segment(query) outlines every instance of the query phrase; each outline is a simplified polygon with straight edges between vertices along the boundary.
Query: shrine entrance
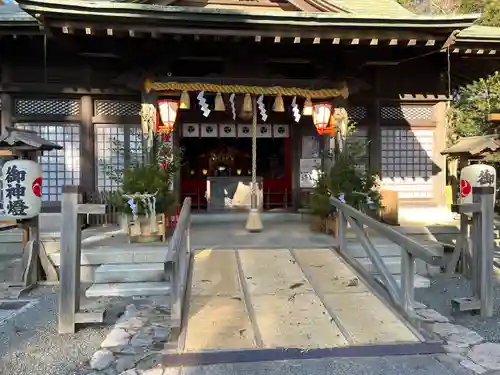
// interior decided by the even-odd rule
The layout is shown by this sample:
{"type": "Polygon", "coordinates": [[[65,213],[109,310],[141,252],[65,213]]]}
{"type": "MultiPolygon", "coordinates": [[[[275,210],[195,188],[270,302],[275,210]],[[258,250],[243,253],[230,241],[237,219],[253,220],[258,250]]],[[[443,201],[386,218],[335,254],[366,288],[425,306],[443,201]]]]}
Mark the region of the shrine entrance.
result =
{"type": "MultiPolygon", "coordinates": [[[[252,151],[251,126],[242,124],[208,124],[184,123],[179,144],[183,152],[183,164],[181,172],[181,182],[182,198],[191,197],[193,209],[212,211],[248,209],[250,204],[250,186],[252,174],[252,151]]],[[[291,205],[291,154],[289,134],[289,125],[278,125],[264,124],[257,127],[257,174],[259,186],[260,207],[265,210],[288,209],[291,205]]]]}

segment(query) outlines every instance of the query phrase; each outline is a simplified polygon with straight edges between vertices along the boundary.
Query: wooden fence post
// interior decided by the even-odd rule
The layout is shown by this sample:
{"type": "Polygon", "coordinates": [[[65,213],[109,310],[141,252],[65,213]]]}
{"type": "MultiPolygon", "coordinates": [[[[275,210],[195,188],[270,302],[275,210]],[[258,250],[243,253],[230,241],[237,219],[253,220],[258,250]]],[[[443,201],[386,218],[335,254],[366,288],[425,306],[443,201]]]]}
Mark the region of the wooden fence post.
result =
{"type": "Polygon", "coordinates": [[[75,333],[77,323],[102,323],[105,311],[93,312],[80,312],[80,277],[81,255],[81,215],[90,214],[95,214],[102,215],[105,211],[105,205],[99,204],[80,204],[82,197],[80,191],[79,186],[63,186],[61,217],[62,221],[60,255],[61,259],[60,266],[60,285],[59,308],[59,318],[58,327],[59,333],[75,333]]]}
{"type": "Polygon", "coordinates": [[[78,186],[63,186],[61,215],[62,225],[61,229],[60,250],[61,261],[60,266],[60,286],[59,309],[59,333],[75,333],[75,320],[76,314],[79,309],[80,293],[80,268],[81,246],[81,234],[80,217],[78,214],[78,207],[81,197],[78,186]]]}

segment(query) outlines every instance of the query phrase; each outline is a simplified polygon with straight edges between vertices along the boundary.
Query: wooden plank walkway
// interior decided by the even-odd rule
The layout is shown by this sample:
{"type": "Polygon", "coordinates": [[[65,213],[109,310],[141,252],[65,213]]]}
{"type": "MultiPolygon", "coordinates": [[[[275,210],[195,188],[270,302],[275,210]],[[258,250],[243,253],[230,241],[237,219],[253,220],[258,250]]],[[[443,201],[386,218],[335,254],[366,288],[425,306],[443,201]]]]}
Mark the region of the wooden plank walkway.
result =
{"type": "Polygon", "coordinates": [[[344,348],[349,346],[383,344],[414,344],[420,342],[406,324],[360,280],[349,266],[331,249],[208,249],[195,252],[185,332],[181,335],[180,350],[185,353],[200,353],[208,351],[227,350],[298,348],[306,350],[325,348],[344,348]]]}

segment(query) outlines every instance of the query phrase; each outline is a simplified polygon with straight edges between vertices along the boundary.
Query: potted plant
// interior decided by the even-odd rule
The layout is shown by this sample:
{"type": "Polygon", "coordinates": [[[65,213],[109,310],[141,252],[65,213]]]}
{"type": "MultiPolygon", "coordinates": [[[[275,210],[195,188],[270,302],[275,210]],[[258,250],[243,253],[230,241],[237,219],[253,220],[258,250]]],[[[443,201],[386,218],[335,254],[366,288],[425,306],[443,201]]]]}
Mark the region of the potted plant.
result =
{"type": "Polygon", "coordinates": [[[310,197],[309,206],[311,213],[311,220],[310,227],[312,231],[319,232],[327,232],[327,222],[328,218],[334,211],[330,202],[330,193],[328,185],[328,178],[325,173],[321,173],[318,178],[310,197]]]}
{"type": "MultiPolygon", "coordinates": [[[[320,229],[324,228],[324,232],[333,232],[336,236],[338,233],[338,214],[335,208],[329,203],[329,198],[333,196],[339,198],[347,204],[373,217],[378,218],[380,207],[380,196],[378,188],[378,176],[362,169],[357,167],[361,155],[366,149],[367,145],[360,142],[346,142],[344,139],[342,147],[336,146],[333,152],[329,152],[328,156],[331,160],[331,167],[322,173],[313,191],[311,198],[311,211],[315,214],[315,223],[324,223],[321,228],[317,224],[311,226],[320,229]]],[[[355,131],[355,126],[352,124],[347,127],[346,131],[347,137],[355,131]]]]}
{"type": "Polygon", "coordinates": [[[179,169],[181,156],[179,152],[175,152],[165,136],[157,135],[155,142],[155,157],[149,161],[138,157],[130,161],[130,166],[120,171],[108,167],[107,174],[114,176],[115,181],[119,182],[119,188],[113,195],[113,202],[116,208],[122,212],[126,218],[126,226],[130,242],[151,242],[159,239],[165,240],[167,234],[166,229],[165,217],[174,211],[175,197],[172,191],[172,185],[175,175],[179,169]]]}

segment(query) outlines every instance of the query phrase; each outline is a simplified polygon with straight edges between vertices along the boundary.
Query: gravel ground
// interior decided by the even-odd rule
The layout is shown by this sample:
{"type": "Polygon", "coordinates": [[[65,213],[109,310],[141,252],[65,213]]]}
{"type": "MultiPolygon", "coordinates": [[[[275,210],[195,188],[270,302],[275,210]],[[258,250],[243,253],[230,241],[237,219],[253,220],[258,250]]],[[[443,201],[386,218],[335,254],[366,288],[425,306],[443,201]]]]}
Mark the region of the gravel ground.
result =
{"type": "Polygon", "coordinates": [[[455,323],[466,327],[476,332],[485,338],[486,341],[500,343],[500,283],[496,280],[494,288],[494,314],[492,318],[482,318],[478,315],[472,315],[466,312],[460,313],[452,313],[451,304],[451,300],[456,297],[468,297],[472,296],[470,281],[463,277],[459,276],[448,278],[442,275],[432,278],[431,287],[427,289],[416,289],[416,299],[431,308],[448,317],[452,317],[455,323]]]}
{"type": "MultiPolygon", "coordinates": [[[[11,375],[80,375],[88,373],[88,361],[94,352],[98,348],[110,329],[107,324],[102,326],[94,325],[80,329],[77,333],[68,335],[57,335],[57,310],[58,290],[54,287],[40,287],[20,299],[38,301],[33,307],[27,309],[0,325],[0,374],[11,375]]],[[[112,301],[104,300],[82,301],[82,307],[88,308],[94,305],[111,304],[110,319],[114,319],[119,311],[123,311],[123,306],[128,301],[112,301]]]]}

